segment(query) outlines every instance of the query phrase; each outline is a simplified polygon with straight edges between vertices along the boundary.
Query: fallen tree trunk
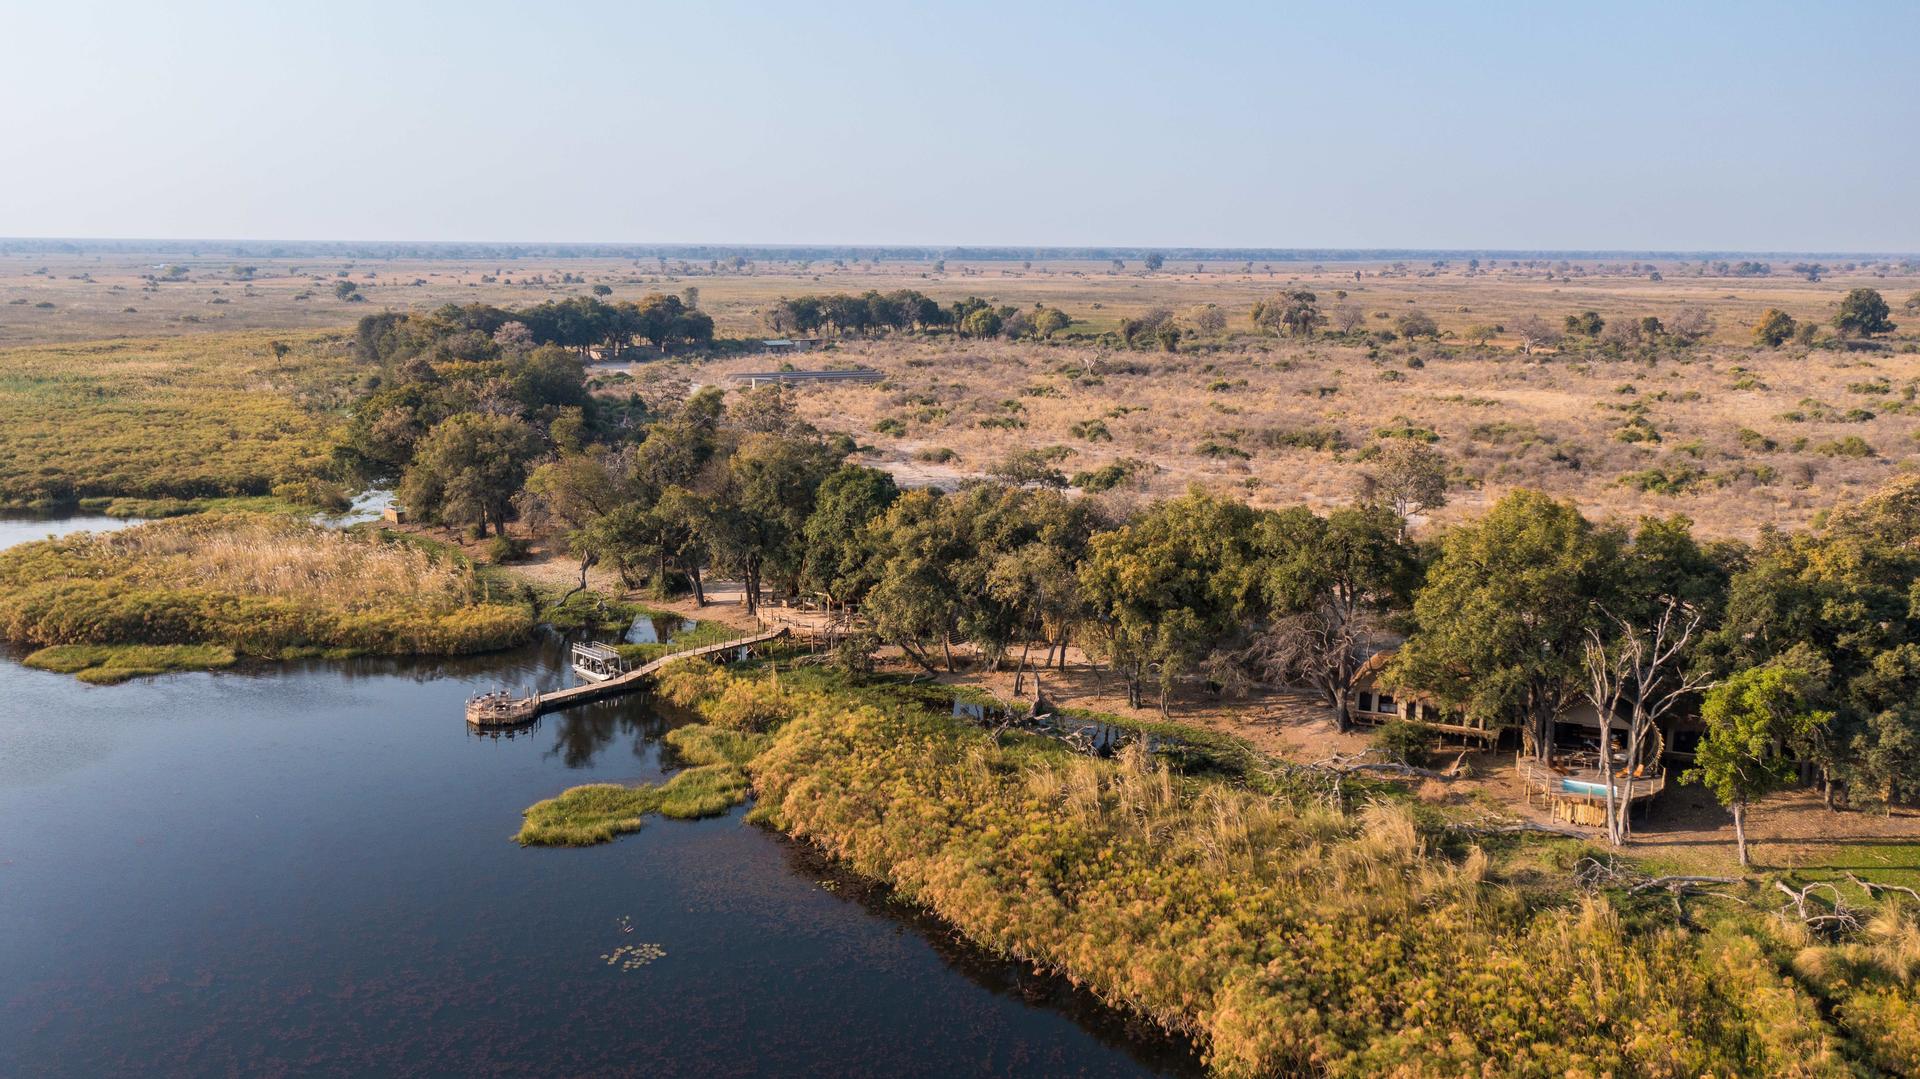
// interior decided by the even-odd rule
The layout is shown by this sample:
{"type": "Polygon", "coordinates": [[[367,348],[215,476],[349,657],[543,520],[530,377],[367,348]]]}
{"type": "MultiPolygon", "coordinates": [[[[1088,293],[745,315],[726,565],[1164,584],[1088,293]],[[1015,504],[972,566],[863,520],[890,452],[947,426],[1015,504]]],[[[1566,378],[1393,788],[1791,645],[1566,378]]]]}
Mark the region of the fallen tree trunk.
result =
{"type": "Polygon", "coordinates": [[[1679,876],[1675,875],[1654,878],[1638,883],[1629,890],[1635,894],[1658,889],[1662,889],[1675,893],[1694,891],[1705,885],[1731,885],[1739,883],[1739,878],[1702,876],[1679,876]]]}
{"type": "Polygon", "coordinates": [[[1365,759],[1374,750],[1368,750],[1358,754],[1339,754],[1311,763],[1308,767],[1341,775],[1363,772],[1371,772],[1448,781],[1458,778],[1463,771],[1464,753],[1445,771],[1438,771],[1390,761],[1370,761],[1365,759]]]}

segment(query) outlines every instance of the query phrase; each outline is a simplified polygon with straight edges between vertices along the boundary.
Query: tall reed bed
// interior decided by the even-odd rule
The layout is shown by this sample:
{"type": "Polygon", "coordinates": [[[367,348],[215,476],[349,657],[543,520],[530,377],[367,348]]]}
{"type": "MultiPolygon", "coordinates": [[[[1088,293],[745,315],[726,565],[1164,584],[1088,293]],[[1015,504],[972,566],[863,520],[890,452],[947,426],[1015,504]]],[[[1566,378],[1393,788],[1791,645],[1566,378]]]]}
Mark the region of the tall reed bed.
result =
{"type": "Polygon", "coordinates": [[[1839,1076],[1891,1069],[1912,1057],[1912,918],[1898,914],[1870,963],[1825,949],[1830,992],[1794,967],[1793,950],[1756,918],[1734,918],[1709,933],[1684,929],[1663,910],[1509,880],[1485,850],[1439,851],[1406,804],[1380,802],[1350,812],[1178,774],[1135,749],[1114,760],[1087,759],[1035,738],[1003,742],[973,726],[914,707],[860,702],[689,665],[663,679],[662,696],[697,708],[716,730],[772,732],[745,765],[759,799],[753,815],[812,842],[940,915],[978,943],[1063,974],[1111,1002],[1198,1038],[1219,1075],[1456,1075],[1839,1076]]]}
{"type": "Polygon", "coordinates": [[[35,646],[216,645],[247,656],[278,657],[301,653],[456,654],[502,647],[524,639],[532,627],[532,612],[508,597],[494,598],[471,565],[458,558],[367,535],[337,532],[286,516],[242,514],[160,521],[104,535],[83,534],[21,546],[0,554],[0,636],[16,644],[35,646]]]}
{"type": "Polygon", "coordinates": [[[129,529],[90,536],[77,552],[85,559],[133,566],[135,575],[158,582],[277,598],[297,598],[346,611],[398,606],[447,613],[475,599],[475,576],[471,567],[447,556],[404,542],[380,542],[366,536],[256,514],[129,529]]]}

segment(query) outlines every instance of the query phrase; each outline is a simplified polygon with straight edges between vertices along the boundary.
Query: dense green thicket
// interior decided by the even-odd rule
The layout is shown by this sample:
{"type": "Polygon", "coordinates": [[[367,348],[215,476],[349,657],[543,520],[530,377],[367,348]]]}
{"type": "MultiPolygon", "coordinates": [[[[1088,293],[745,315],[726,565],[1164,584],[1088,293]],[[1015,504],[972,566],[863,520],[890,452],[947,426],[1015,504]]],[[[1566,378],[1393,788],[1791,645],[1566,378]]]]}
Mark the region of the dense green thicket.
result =
{"type": "Polygon", "coordinates": [[[456,654],[502,647],[523,640],[532,628],[531,611],[521,604],[495,599],[470,565],[414,546],[330,530],[280,515],[210,515],[151,523],[105,535],[82,534],[22,545],[0,553],[0,637],[21,645],[200,645],[262,658],[306,653],[456,654]]]}

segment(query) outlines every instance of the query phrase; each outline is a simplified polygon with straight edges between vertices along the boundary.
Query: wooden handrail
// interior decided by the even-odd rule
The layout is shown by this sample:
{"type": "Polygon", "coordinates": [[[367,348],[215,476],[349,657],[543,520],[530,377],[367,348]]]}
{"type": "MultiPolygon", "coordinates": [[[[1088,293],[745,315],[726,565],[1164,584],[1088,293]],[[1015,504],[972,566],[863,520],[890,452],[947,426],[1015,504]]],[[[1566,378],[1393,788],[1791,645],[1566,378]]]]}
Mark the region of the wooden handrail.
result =
{"type": "Polygon", "coordinates": [[[787,636],[790,628],[783,626],[777,629],[749,637],[731,640],[666,654],[638,668],[603,682],[589,683],[537,695],[536,713],[540,714],[626,692],[670,663],[753,646],[787,636]]]}

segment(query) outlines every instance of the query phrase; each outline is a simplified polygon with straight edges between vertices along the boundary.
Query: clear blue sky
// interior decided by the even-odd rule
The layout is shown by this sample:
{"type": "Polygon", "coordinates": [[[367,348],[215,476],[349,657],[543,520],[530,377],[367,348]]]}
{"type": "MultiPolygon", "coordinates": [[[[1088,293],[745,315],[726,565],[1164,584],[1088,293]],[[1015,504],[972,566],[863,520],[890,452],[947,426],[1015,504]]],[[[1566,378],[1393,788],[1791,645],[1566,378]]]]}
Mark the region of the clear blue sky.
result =
{"type": "Polygon", "coordinates": [[[0,236],[662,242],[1020,244],[1920,251],[1920,3],[1496,3],[1186,4],[630,3],[83,3],[72,0],[0,0],[0,236]]]}

